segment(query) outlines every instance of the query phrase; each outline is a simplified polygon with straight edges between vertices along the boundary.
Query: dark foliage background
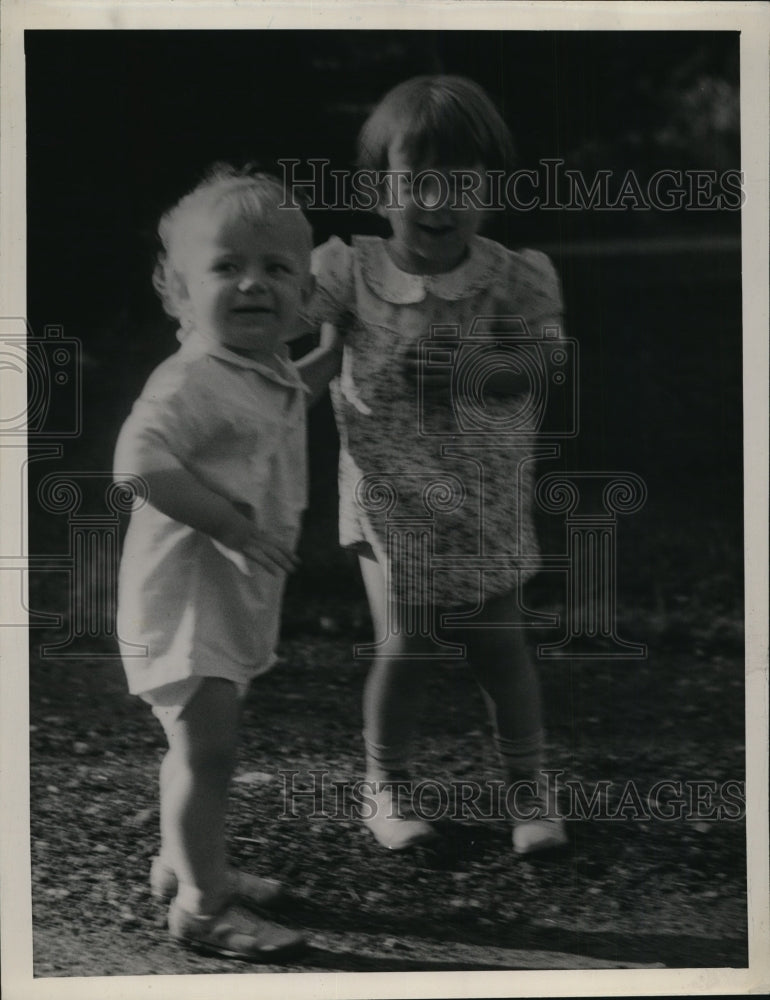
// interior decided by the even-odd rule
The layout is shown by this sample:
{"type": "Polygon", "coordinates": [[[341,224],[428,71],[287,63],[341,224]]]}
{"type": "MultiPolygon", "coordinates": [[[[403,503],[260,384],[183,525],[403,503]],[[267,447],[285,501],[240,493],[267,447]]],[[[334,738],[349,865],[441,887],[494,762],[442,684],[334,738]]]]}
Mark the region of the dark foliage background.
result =
{"type": "MultiPolygon", "coordinates": [[[[521,166],[532,168],[544,157],[558,157],[590,177],[598,170],[634,171],[642,181],[657,169],[718,170],[739,168],[738,37],[736,33],[663,32],[292,32],[32,31],[26,35],[28,132],[28,315],[34,331],[54,322],[84,347],[84,434],[64,447],[73,468],[109,470],[117,430],[151,369],[175,347],[173,327],[163,315],[150,285],[157,217],[214,159],[255,160],[269,167],[281,158],[329,157],[334,169],[351,166],[356,132],[371,106],[388,87],[416,72],[459,72],[479,80],[498,101],[515,134],[521,166]]],[[[550,251],[563,277],[568,330],[580,343],[580,433],[547,468],[631,470],[645,478],[650,494],[646,510],[622,522],[621,549],[624,594],[637,606],[678,613],[671,600],[719,577],[721,598],[739,611],[742,479],[741,428],[741,295],[738,211],[533,211],[495,216],[490,231],[510,246],[531,245],[550,251]]],[[[306,568],[296,584],[314,599],[317,568],[325,581],[336,570],[341,591],[356,593],[355,574],[333,544],[336,437],[328,406],[322,403],[312,416],[313,501],[308,517],[306,568]]],[[[311,212],[318,241],[377,225],[365,213],[311,212]]],[[[51,517],[38,521],[32,545],[50,546],[51,517]]]]}

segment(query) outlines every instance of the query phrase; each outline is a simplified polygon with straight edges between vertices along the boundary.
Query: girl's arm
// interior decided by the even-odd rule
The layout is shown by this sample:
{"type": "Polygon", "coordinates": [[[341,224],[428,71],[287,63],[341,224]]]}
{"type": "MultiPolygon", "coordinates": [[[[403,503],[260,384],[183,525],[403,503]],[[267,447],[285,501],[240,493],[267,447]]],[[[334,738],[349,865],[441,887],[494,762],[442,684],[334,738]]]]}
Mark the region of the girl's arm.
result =
{"type": "Polygon", "coordinates": [[[211,490],[187,469],[169,452],[161,436],[145,428],[134,434],[128,433],[124,430],[119,439],[116,452],[116,468],[120,475],[130,474],[141,478],[147,486],[149,502],[163,514],[209,536],[228,548],[240,552],[272,573],[279,570],[290,571],[296,567],[296,560],[289,550],[277,544],[266,534],[257,530],[254,524],[239,512],[231,501],[211,490]]]}
{"type": "Polygon", "coordinates": [[[296,362],[297,367],[304,382],[310,391],[308,395],[308,406],[316,402],[324,392],[331,378],[340,373],[342,354],[343,340],[336,327],[329,323],[321,324],[320,345],[296,362]]]}
{"type": "Polygon", "coordinates": [[[323,393],[330,379],[340,373],[342,356],[342,339],[336,327],[337,322],[344,323],[345,317],[354,301],[354,250],[336,237],[332,237],[313,251],[313,264],[314,286],[312,296],[300,313],[297,336],[320,331],[320,345],[295,362],[308,389],[308,405],[312,405],[323,393]]]}

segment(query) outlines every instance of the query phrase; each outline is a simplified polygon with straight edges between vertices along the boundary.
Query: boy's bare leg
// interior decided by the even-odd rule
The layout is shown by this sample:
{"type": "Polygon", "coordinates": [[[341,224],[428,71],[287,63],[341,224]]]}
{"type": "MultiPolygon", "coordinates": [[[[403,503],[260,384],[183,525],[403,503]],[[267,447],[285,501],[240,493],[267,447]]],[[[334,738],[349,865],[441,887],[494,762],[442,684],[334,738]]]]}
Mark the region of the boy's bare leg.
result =
{"type": "Polygon", "coordinates": [[[226,817],[230,783],[235,763],[240,707],[236,685],[226,679],[205,677],[173,727],[168,727],[169,748],[161,767],[161,831],[164,857],[172,864],[177,875],[179,905],[191,912],[215,912],[228,897],[226,866],[226,817]]]}

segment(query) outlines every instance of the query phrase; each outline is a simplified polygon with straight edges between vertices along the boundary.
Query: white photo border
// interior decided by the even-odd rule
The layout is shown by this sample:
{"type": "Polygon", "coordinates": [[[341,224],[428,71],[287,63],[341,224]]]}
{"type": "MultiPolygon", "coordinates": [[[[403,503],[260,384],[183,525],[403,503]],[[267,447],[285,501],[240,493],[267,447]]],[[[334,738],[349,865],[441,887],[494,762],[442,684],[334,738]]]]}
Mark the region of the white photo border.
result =
{"type": "MultiPolygon", "coordinates": [[[[746,204],[742,213],[746,627],[747,818],[749,834],[749,969],[676,969],[461,973],[333,973],[32,979],[29,831],[29,790],[27,636],[24,629],[0,628],[0,717],[2,781],[2,822],[1,859],[3,988],[8,1000],[158,997],[213,998],[225,989],[230,997],[334,998],[401,997],[676,995],[752,994],[770,990],[770,924],[768,896],[768,614],[768,119],[767,112],[770,5],[747,3],[583,3],[453,2],[276,3],[242,0],[128,2],[4,0],[0,14],[2,53],[0,72],[2,146],[0,154],[1,227],[0,316],[25,317],[25,125],[23,33],[25,29],[306,29],[625,30],[738,30],[741,34],[741,135],[746,204]]],[[[0,480],[0,554],[12,550],[9,544],[20,523],[18,483],[0,480]]],[[[3,589],[0,598],[18,599],[3,589]]]]}

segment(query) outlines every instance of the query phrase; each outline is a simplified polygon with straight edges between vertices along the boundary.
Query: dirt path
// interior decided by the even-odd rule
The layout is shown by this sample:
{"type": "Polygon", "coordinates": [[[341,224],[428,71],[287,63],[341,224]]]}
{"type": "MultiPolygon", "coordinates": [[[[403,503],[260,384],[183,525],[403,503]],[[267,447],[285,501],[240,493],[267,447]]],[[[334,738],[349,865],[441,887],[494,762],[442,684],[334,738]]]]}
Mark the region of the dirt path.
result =
{"type": "MultiPolygon", "coordinates": [[[[476,819],[442,820],[442,848],[405,855],[383,853],[347,810],[299,794],[285,819],[287,771],[295,771],[294,790],[309,790],[310,769],[326,768],[330,781],[349,781],[359,775],[359,696],[365,668],[351,659],[349,641],[317,636],[292,638],[283,644],[284,664],[253,687],[246,708],[243,751],[234,791],[231,834],[237,861],[254,871],[276,874],[296,890],[286,921],[307,930],[312,950],[291,971],[394,971],[745,966],[746,960],[744,829],[742,822],[607,820],[570,823],[570,849],[550,861],[521,861],[511,854],[507,824],[476,819]]],[[[163,749],[162,732],[142,705],[126,696],[119,662],[34,663],[31,695],[34,964],[36,976],[127,975],[279,971],[274,967],[219,960],[180,950],[166,938],[163,910],[148,895],[145,872],[157,846],[156,776],[163,749]]],[[[606,795],[615,805],[629,779],[642,791],[660,780],[725,782],[742,774],[742,665],[730,660],[683,662],[680,656],[667,663],[570,669],[561,663],[543,669],[552,757],[571,779],[592,788],[601,778],[613,782],[606,795]],[[723,725],[716,735],[709,720],[717,688],[723,725]],[[673,707],[664,718],[655,708],[663,700],[673,707]]],[[[438,665],[427,673],[428,698],[418,770],[442,780],[496,777],[480,700],[463,667],[438,665]]]]}

